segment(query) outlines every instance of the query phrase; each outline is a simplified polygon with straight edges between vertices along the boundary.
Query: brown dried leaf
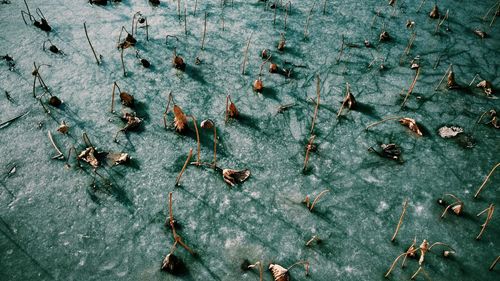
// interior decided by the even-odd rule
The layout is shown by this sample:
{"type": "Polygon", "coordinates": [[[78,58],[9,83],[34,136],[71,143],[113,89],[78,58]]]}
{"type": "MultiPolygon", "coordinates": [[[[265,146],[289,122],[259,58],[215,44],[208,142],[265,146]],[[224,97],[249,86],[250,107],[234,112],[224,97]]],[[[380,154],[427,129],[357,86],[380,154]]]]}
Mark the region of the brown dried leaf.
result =
{"type": "Polygon", "coordinates": [[[440,17],[439,10],[437,6],[438,5],[434,5],[434,6],[430,13],[429,12],[429,17],[435,19],[436,19],[440,17]]]}
{"type": "Polygon", "coordinates": [[[225,182],[232,186],[236,185],[235,184],[244,182],[251,175],[250,170],[247,169],[241,170],[223,169],[222,174],[223,174],[223,178],[225,182]]]}
{"type": "Polygon", "coordinates": [[[66,134],[68,132],[69,128],[65,122],[66,121],[62,121],[60,126],[58,127],[57,131],[63,134],[66,134]]]}
{"type": "Polygon", "coordinates": [[[128,107],[132,107],[134,103],[134,97],[130,94],[126,92],[121,92],[120,95],[120,99],[122,104],[128,107]]]}
{"type": "Polygon", "coordinates": [[[118,165],[127,163],[130,159],[129,155],[126,153],[119,153],[109,152],[106,157],[108,160],[112,165],[118,165]]]}
{"type": "Polygon", "coordinates": [[[181,132],[186,128],[187,124],[187,118],[186,116],[180,107],[176,105],[174,105],[174,110],[173,108],[174,114],[174,125],[175,129],[179,132],[181,132]]]}
{"type": "Polygon", "coordinates": [[[408,127],[410,130],[414,132],[420,136],[424,136],[423,135],[421,131],[417,125],[416,121],[414,119],[410,118],[403,118],[399,120],[400,124],[401,124],[408,127]]]}
{"type": "Polygon", "coordinates": [[[231,100],[228,107],[228,111],[229,117],[233,118],[237,118],[239,114],[239,112],[236,107],[234,103],[231,100]]]}
{"type": "Polygon", "coordinates": [[[96,168],[100,165],[100,163],[97,159],[95,155],[96,152],[94,148],[93,147],[89,147],[87,148],[79,154],[77,158],[87,163],[93,167],[96,168]]]}
{"type": "Polygon", "coordinates": [[[269,270],[270,270],[275,281],[289,281],[290,279],[289,275],[288,270],[281,266],[277,264],[270,264],[269,266],[269,270]]]}

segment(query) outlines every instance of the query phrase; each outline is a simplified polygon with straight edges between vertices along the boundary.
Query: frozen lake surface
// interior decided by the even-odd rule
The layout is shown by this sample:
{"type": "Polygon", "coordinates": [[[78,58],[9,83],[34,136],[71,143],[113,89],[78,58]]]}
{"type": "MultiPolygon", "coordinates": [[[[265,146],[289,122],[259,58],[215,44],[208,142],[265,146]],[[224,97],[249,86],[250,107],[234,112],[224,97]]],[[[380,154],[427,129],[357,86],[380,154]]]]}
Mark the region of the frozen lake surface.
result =
{"type": "MultiPolygon", "coordinates": [[[[105,6],[90,5],[86,0],[28,0],[31,14],[39,21],[35,8],[40,8],[53,30],[45,32],[31,24],[25,25],[20,10],[27,10],[22,0],[11,0],[0,3],[0,56],[8,54],[16,65],[10,69],[5,56],[0,63],[0,123],[21,116],[0,128],[0,280],[260,280],[257,269],[242,271],[243,261],[281,264],[285,268],[302,259],[310,262],[309,277],[299,265],[290,271],[293,280],[382,280],[392,261],[409,247],[413,240],[446,243],[456,251],[451,258],[443,258],[439,245],[427,254],[420,280],[500,280],[500,266],[491,272],[487,269],[500,252],[500,213],[494,215],[480,240],[475,240],[487,215],[475,216],[491,204],[498,205],[499,169],[493,172],[479,198],[472,198],[490,170],[500,161],[500,132],[487,122],[492,119],[488,113],[476,124],[483,112],[500,109],[498,94],[490,96],[474,86],[484,79],[500,90],[500,21],[490,25],[499,1],[437,1],[441,20],[428,17],[436,1],[395,1],[394,8],[386,1],[313,1],[286,1],[226,0],[171,1],[164,1],[156,8],[146,0],[125,0],[105,6]],[[174,184],[191,147],[196,160],[197,141],[191,121],[184,135],[163,126],[163,117],[169,92],[184,112],[197,118],[201,142],[201,160],[211,162],[213,153],[213,131],[200,128],[200,120],[213,119],[217,129],[217,165],[223,168],[250,169],[251,175],[246,181],[231,188],[215,170],[188,165],[177,188],[174,184]],[[86,148],[81,136],[85,131],[98,151],[125,152],[133,159],[126,165],[111,166],[104,163],[95,171],[85,162],[79,169],[72,151],[69,166],[64,164],[72,145],[79,152],[86,148]],[[171,230],[164,224],[168,214],[168,193],[173,192],[173,211],[182,240],[197,253],[193,256],[179,246],[175,253],[186,265],[186,271],[177,277],[159,269],[174,240],[171,230]],[[112,87],[115,80],[122,90],[134,95],[136,115],[143,120],[138,130],[114,135],[126,123],[120,119],[125,108],[116,96],[115,113],[110,112],[112,87]],[[149,36],[141,23],[135,35],[138,44],[123,50],[124,74],[117,42],[122,25],[130,32],[133,16],[138,10],[147,18],[149,36]],[[262,70],[263,93],[253,92],[252,84],[259,76],[263,49],[270,49],[272,63],[292,70],[290,77],[269,73],[269,61],[262,70]],[[444,219],[439,219],[444,207],[435,202],[449,192],[464,202],[463,215],[455,216],[450,210],[444,219]],[[320,80],[320,103],[314,129],[316,151],[311,151],[306,171],[302,171],[315,108],[317,76],[320,80]],[[39,72],[50,92],[64,102],[58,109],[48,104],[49,96],[37,81],[35,89],[38,99],[33,97],[33,62],[41,66],[39,72]],[[423,133],[422,137],[392,120],[364,130],[369,124],[394,116],[414,118],[423,133]],[[394,143],[401,149],[401,162],[381,157],[368,149],[382,150],[380,145],[394,143]],[[345,95],[347,82],[359,106],[336,117],[345,95]],[[226,97],[229,93],[241,116],[224,123],[226,97]],[[441,138],[437,131],[444,126],[459,126],[465,131],[454,138],[441,138]],[[435,90],[451,63],[459,89],[447,89],[447,79],[435,90]],[[303,202],[307,194],[313,199],[323,190],[329,190],[310,213],[303,202]],[[406,199],[408,207],[396,241],[390,242],[406,199]],[[185,72],[172,67],[173,49],[187,62],[185,72]],[[419,65],[417,81],[403,108],[402,103],[418,71],[409,66],[415,57],[419,65]],[[56,153],[47,135],[48,130],[66,158],[62,160],[52,159],[56,153]],[[97,65],[85,35],[83,22],[101,63],[97,65]],[[67,135],[56,131],[63,120],[70,127],[67,135]],[[150,68],[142,67],[135,51],[152,64],[150,68]],[[242,64],[249,39],[246,73],[242,76],[242,64]],[[286,40],[284,51],[276,50],[282,34],[286,40]],[[52,44],[63,52],[57,55],[46,49],[52,44]],[[378,40],[382,31],[387,31],[391,40],[378,40]],[[294,104],[280,114],[277,107],[287,104],[294,104]],[[304,246],[315,235],[322,241],[304,246]],[[483,39],[474,30],[487,32],[483,39]],[[202,47],[205,13],[206,33],[202,47]],[[477,73],[480,78],[468,86],[477,73]]],[[[405,269],[398,265],[390,276],[390,280],[408,280],[418,268],[418,260],[409,260],[405,269]]],[[[263,280],[272,279],[266,269],[263,280]]]]}

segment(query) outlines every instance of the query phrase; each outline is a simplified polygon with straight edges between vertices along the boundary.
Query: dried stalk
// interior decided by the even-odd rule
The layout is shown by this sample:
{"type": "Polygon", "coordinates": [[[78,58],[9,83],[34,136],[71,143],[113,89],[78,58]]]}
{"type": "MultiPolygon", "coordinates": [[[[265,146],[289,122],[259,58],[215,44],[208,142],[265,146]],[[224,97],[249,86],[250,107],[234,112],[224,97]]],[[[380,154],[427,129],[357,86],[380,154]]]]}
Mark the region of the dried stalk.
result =
{"type": "Polygon", "coordinates": [[[163,114],[164,127],[166,130],[167,126],[167,116],[169,108],[170,102],[172,101],[173,103],[173,97],[171,91],[168,96],[168,100],[165,112],[163,114]]]}
{"type": "Polygon", "coordinates": [[[312,212],[315,205],[319,200],[322,197],[328,192],[329,192],[329,190],[325,190],[320,193],[316,197],[313,202],[309,209],[312,212]]]}
{"type": "Polygon", "coordinates": [[[242,74],[245,75],[245,69],[248,56],[248,51],[252,36],[253,36],[253,31],[249,38],[244,52],[244,58],[242,66],[242,74]]]}
{"type": "Polygon", "coordinates": [[[309,14],[307,18],[305,27],[304,32],[304,39],[308,37],[309,33],[308,32],[308,28],[310,21],[310,17],[311,19],[312,12],[315,6],[316,2],[315,1],[309,12],[309,14]]]}
{"type": "Polygon", "coordinates": [[[93,47],[93,45],[92,45],[88,35],[86,24],[86,22],[84,22],[84,26],[85,34],[92,51],[96,61],[97,65],[100,65],[100,62],[93,47]]]}
{"type": "Polygon", "coordinates": [[[383,123],[387,121],[401,119],[401,117],[390,117],[383,119],[380,121],[378,121],[369,125],[365,128],[365,130],[369,130],[368,129],[377,125],[383,123]]]}
{"type": "Polygon", "coordinates": [[[201,149],[200,146],[200,140],[199,133],[195,117],[192,115],[188,116],[192,118],[195,129],[197,140],[197,160],[196,165],[199,165],[201,163],[200,158],[201,149]]]}
{"type": "Polygon", "coordinates": [[[203,34],[202,41],[201,49],[204,50],[204,46],[206,34],[207,24],[207,12],[205,12],[204,28],[203,34]]]}
{"type": "Polygon", "coordinates": [[[345,41],[343,33],[342,35],[342,42],[338,57],[337,57],[336,61],[338,64],[340,60],[344,50],[345,41]]]}
{"type": "Polygon", "coordinates": [[[122,46],[121,48],[121,56],[120,54],[121,61],[123,72],[124,77],[126,77],[126,72],[124,64],[124,60],[123,56],[124,52],[124,48],[122,46]]]}
{"type": "Polygon", "coordinates": [[[310,138],[307,146],[305,158],[303,167],[303,171],[305,171],[306,170],[309,159],[310,149],[311,151],[312,147],[315,137],[315,135],[312,135],[310,138]]]}
{"type": "Polygon", "coordinates": [[[487,226],[491,220],[494,212],[494,204],[490,204],[489,207],[477,214],[478,217],[487,211],[487,217],[485,221],[482,225],[481,231],[480,232],[475,239],[478,240],[480,239],[487,226]]]}
{"type": "Polygon", "coordinates": [[[490,177],[497,167],[500,166],[500,162],[495,165],[486,177],[482,184],[477,191],[474,196],[474,198],[477,198],[479,194],[485,186],[490,177]]]}
{"type": "Polygon", "coordinates": [[[436,92],[437,90],[446,77],[448,73],[451,69],[452,68],[452,64],[450,64],[450,65],[447,69],[445,73],[442,78],[438,84],[435,89],[436,92]]]}
{"type": "Polygon", "coordinates": [[[320,103],[320,78],[318,74],[317,77],[317,90],[316,88],[317,99],[316,104],[312,121],[310,133],[311,134],[313,133],[317,116],[320,103]]]}
{"type": "Polygon", "coordinates": [[[175,249],[176,244],[178,243],[186,249],[191,255],[195,254],[182,240],[181,236],[178,235],[175,230],[175,226],[172,208],[172,192],[170,192],[169,195],[169,223],[172,229],[173,237],[174,235],[174,243],[170,252],[171,255],[175,249]]]}
{"type": "Polygon", "coordinates": [[[408,203],[408,199],[405,199],[404,204],[403,202],[403,207],[402,212],[400,217],[395,231],[391,239],[391,243],[392,242],[395,240],[398,233],[402,224],[404,216],[405,215],[408,203]]]}
{"type": "Polygon", "coordinates": [[[418,78],[419,77],[420,69],[422,68],[418,67],[416,72],[415,77],[407,93],[401,106],[403,108],[405,105],[411,93],[412,93],[415,86],[418,78]]]}
{"type": "Polygon", "coordinates": [[[184,172],[192,156],[192,149],[191,147],[187,158],[178,176],[177,177],[176,181],[175,186],[178,186],[182,175],[184,172]]]}
{"type": "Polygon", "coordinates": [[[495,260],[493,262],[489,268],[489,271],[492,271],[493,270],[500,259],[500,256],[497,256],[495,260]]]}
{"type": "Polygon", "coordinates": [[[52,157],[52,159],[64,159],[64,155],[61,151],[57,146],[53,139],[52,135],[50,131],[48,131],[48,137],[52,145],[58,154],[52,157]]]}
{"type": "Polygon", "coordinates": [[[259,261],[254,264],[248,266],[248,268],[253,268],[258,266],[259,272],[259,280],[262,281],[263,281],[263,268],[262,263],[263,262],[259,261]]]}

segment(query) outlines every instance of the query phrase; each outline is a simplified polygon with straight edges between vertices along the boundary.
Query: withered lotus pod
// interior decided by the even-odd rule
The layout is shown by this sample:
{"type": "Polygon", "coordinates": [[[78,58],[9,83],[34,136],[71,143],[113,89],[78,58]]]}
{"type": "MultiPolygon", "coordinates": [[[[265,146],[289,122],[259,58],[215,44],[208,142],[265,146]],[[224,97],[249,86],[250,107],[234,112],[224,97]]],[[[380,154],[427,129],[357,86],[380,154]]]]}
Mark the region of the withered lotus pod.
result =
{"type": "Polygon", "coordinates": [[[160,0],[149,0],[149,1],[153,6],[157,6],[160,5],[160,0]]]}
{"type": "Polygon", "coordinates": [[[389,41],[391,37],[390,36],[388,32],[387,31],[383,31],[379,36],[379,40],[382,41],[389,41]]]}
{"type": "Polygon", "coordinates": [[[429,12],[429,17],[435,19],[436,19],[440,17],[439,10],[437,6],[438,5],[434,5],[434,6],[430,13],[429,12]]]}
{"type": "Polygon", "coordinates": [[[239,112],[236,107],[234,103],[231,101],[230,100],[228,107],[228,114],[230,118],[237,118],[239,116],[239,112]]]}
{"type": "Polygon", "coordinates": [[[58,107],[62,104],[62,102],[59,98],[55,96],[51,96],[49,99],[49,102],[48,102],[51,106],[58,107]]]}
{"type": "Polygon", "coordinates": [[[290,276],[289,275],[288,270],[277,264],[270,264],[269,266],[269,270],[271,271],[274,281],[288,281],[290,280],[290,276]]]}
{"type": "Polygon", "coordinates": [[[182,57],[176,55],[173,59],[173,66],[177,69],[185,71],[186,65],[182,57]]]}
{"type": "Polygon", "coordinates": [[[174,105],[174,110],[173,108],[174,114],[174,126],[177,131],[180,132],[184,131],[187,126],[187,118],[186,116],[180,107],[176,105],[174,105]]]}
{"type": "Polygon", "coordinates": [[[415,22],[410,20],[407,20],[406,25],[407,28],[411,28],[415,26],[415,22]]]}
{"type": "Polygon", "coordinates": [[[270,50],[266,49],[264,49],[263,51],[262,49],[261,55],[262,59],[266,59],[269,58],[270,54],[270,50]]]}
{"type": "Polygon", "coordinates": [[[95,148],[91,147],[88,147],[77,156],[78,160],[81,160],[87,163],[93,167],[96,168],[100,165],[100,163],[96,157],[95,154],[96,153],[95,148]]]}
{"type": "Polygon", "coordinates": [[[68,132],[69,128],[65,122],[66,121],[62,121],[60,125],[57,130],[59,132],[63,134],[66,134],[68,132]]]}
{"type": "Polygon", "coordinates": [[[130,161],[130,156],[126,153],[117,153],[111,152],[107,154],[107,158],[112,164],[116,166],[117,165],[124,164],[130,161]]]}
{"type": "Polygon", "coordinates": [[[126,92],[121,92],[120,95],[120,99],[122,104],[128,107],[132,107],[134,103],[134,97],[130,94],[126,92]]]}
{"type": "Polygon", "coordinates": [[[371,43],[366,39],[365,38],[364,43],[365,47],[370,48],[372,47],[371,43]]]}
{"type": "Polygon", "coordinates": [[[262,80],[259,78],[260,79],[255,80],[253,84],[253,87],[254,91],[261,93],[263,91],[264,87],[262,80]]]}
{"type": "Polygon", "coordinates": [[[169,254],[163,259],[161,269],[170,273],[172,273],[174,274],[178,272],[182,266],[182,262],[178,257],[173,254],[169,254]]]}
{"type": "Polygon", "coordinates": [[[459,87],[457,83],[456,84],[455,76],[453,70],[450,70],[448,74],[447,81],[447,85],[449,89],[455,89],[459,87]]]}
{"type": "Polygon", "coordinates": [[[137,41],[131,34],[127,34],[127,38],[126,36],[125,41],[129,43],[129,44],[133,46],[134,45],[138,42],[137,41]]]}
{"type": "Polygon", "coordinates": [[[278,68],[277,64],[273,63],[271,63],[269,67],[269,72],[272,73],[276,73],[278,72],[278,68]]]}
{"type": "Polygon", "coordinates": [[[422,136],[423,135],[421,131],[417,125],[416,121],[414,119],[410,118],[403,118],[399,120],[400,124],[401,124],[407,127],[412,131],[420,136],[422,136]]]}
{"type": "Polygon", "coordinates": [[[232,186],[244,182],[251,175],[250,170],[247,169],[241,170],[223,169],[222,172],[223,178],[226,183],[232,186]]]}

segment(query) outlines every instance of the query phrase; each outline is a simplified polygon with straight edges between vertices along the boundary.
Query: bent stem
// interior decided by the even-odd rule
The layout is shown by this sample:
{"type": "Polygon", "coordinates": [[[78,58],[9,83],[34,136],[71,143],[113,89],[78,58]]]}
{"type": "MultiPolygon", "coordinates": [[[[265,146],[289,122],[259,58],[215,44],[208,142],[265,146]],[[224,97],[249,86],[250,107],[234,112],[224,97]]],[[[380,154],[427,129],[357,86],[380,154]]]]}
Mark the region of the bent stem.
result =
{"type": "Polygon", "coordinates": [[[437,91],[439,87],[447,76],[449,72],[452,68],[452,64],[450,64],[450,65],[447,69],[440,81],[437,86],[436,85],[435,91],[437,91]]]}
{"type": "Polygon", "coordinates": [[[405,199],[404,204],[403,202],[403,207],[402,212],[399,219],[396,229],[391,239],[391,243],[392,242],[395,240],[401,226],[403,221],[404,215],[405,215],[408,203],[408,199],[405,199]]]}
{"type": "Polygon", "coordinates": [[[167,116],[169,108],[169,107],[171,100],[173,104],[173,97],[171,91],[168,96],[168,100],[165,112],[164,111],[163,116],[164,128],[167,129],[167,116]]]}
{"type": "Polygon", "coordinates": [[[482,184],[477,191],[474,196],[474,198],[476,198],[480,195],[479,194],[485,186],[490,177],[497,167],[500,166],[500,162],[495,165],[486,177],[482,184]]]}
{"type": "Polygon", "coordinates": [[[192,152],[193,150],[191,147],[187,158],[178,176],[177,177],[176,181],[175,186],[179,186],[179,180],[180,182],[181,177],[185,170],[192,156],[192,152]]]}
{"type": "Polygon", "coordinates": [[[310,150],[311,150],[313,142],[314,142],[315,136],[316,135],[312,135],[309,140],[306,151],[305,159],[304,160],[303,171],[305,171],[306,170],[309,159],[310,150]]]}
{"type": "Polygon", "coordinates": [[[405,105],[416,84],[417,80],[419,76],[420,70],[422,68],[418,67],[413,81],[405,97],[401,106],[403,109],[405,105]]]}
{"type": "Polygon", "coordinates": [[[320,103],[320,78],[318,74],[317,77],[317,90],[316,88],[317,99],[316,104],[312,121],[311,127],[310,134],[313,134],[318,112],[320,103]]]}
{"type": "Polygon", "coordinates": [[[329,190],[325,190],[318,194],[318,195],[314,200],[309,209],[312,212],[315,205],[319,200],[322,197],[328,192],[329,192],[329,190]]]}
{"type": "Polygon", "coordinates": [[[500,258],[500,256],[497,256],[495,260],[493,262],[489,268],[489,271],[492,271],[495,267],[498,262],[499,262],[500,258]]]}
{"type": "Polygon", "coordinates": [[[197,139],[197,162],[195,162],[199,165],[200,162],[201,164],[200,157],[201,149],[200,144],[200,140],[199,133],[195,117],[193,115],[189,115],[189,116],[192,120],[194,125],[197,139]]]}
{"type": "Polygon", "coordinates": [[[263,268],[262,263],[263,262],[259,261],[254,264],[249,265],[248,268],[254,268],[258,266],[259,272],[259,280],[262,281],[263,281],[263,268]]]}
{"type": "Polygon", "coordinates": [[[46,131],[48,132],[48,137],[52,145],[58,154],[52,157],[52,159],[64,159],[64,155],[61,151],[57,146],[54,141],[52,135],[50,131],[46,131]]]}
{"type": "Polygon", "coordinates": [[[380,121],[378,121],[369,125],[364,129],[367,130],[370,128],[385,122],[388,121],[394,120],[401,119],[401,117],[390,117],[383,119],[380,121]]]}
{"type": "Polygon", "coordinates": [[[480,232],[476,238],[476,240],[479,240],[481,237],[487,226],[491,220],[494,212],[494,204],[490,204],[489,207],[484,210],[478,214],[476,215],[479,216],[486,212],[487,210],[487,216],[486,220],[482,225],[481,231],[480,232]]]}
{"type": "Polygon", "coordinates": [[[113,113],[114,113],[114,108],[115,92],[115,88],[118,88],[119,93],[121,93],[121,89],[120,88],[116,82],[116,80],[113,85],[112,92],[112,96],[111,107],[110,112],[113,113]]]}
{"type": "Polygon", "coordinates": [[[388,277],[392,271],[395,267],[398,261],[401,257],[406,256],[415,252],[419,249],[417,248],[414,249],[414,250],[403,253],[398,256],[393,262],[390,267],[388,271],[384,276],[384,277],[388,277]]]}
{"type": "Polygon", "coordinates": [[[306,261],[299,261],[293,264],[289,267],[287,269],[288,271],[294,267],[294,266],[299,265],[304,265],[305,273],[306,276],[308,276],[309,272],[309,262],[305,260],[306,261]]]}
{"type": "Polygon", "coordinates": [[[85,34],[92,51],[96,61],[97,65],[100,65],[100,62],[97,56],[92,44],[88,35],[86,24],[86,22],[84,22],[84,26],[85,34]]]}

